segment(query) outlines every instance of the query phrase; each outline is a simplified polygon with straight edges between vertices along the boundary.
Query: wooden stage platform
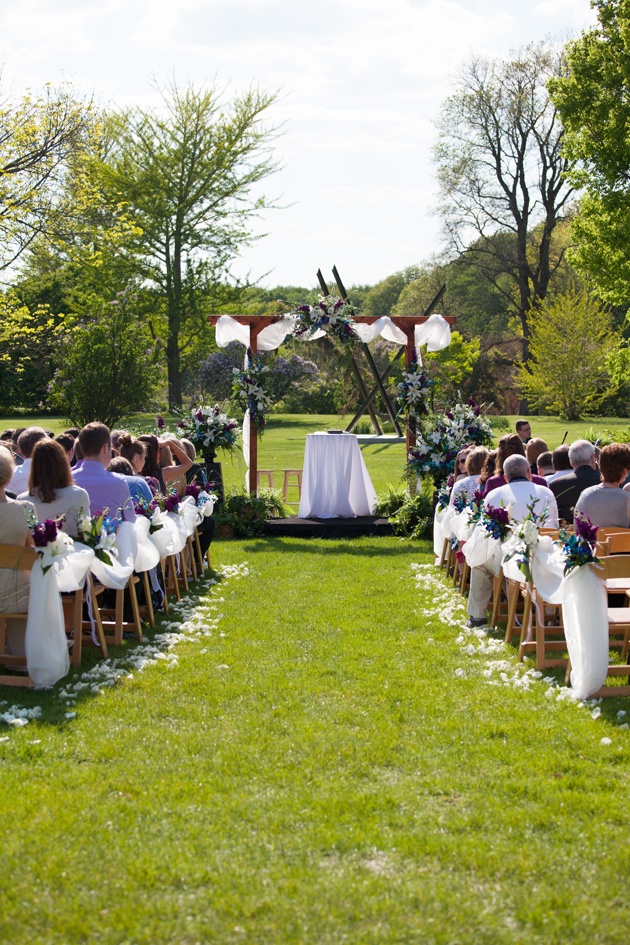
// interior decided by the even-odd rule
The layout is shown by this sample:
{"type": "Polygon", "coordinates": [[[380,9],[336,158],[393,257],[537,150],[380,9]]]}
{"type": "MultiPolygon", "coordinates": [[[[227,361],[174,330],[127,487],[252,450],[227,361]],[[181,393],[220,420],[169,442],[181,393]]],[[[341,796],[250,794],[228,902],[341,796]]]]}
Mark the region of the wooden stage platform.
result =
{"type": "Polygon", "coordinates": [[[276,537],[323,538],[348,538],[364,536],[389,536],[393,534],[392,526],[387,519],[368,516],[361,517],[326,519],[302,519],[295,517],[284,519],[277,518],[269,519],[266,524],[265,534],[276,537]]]}

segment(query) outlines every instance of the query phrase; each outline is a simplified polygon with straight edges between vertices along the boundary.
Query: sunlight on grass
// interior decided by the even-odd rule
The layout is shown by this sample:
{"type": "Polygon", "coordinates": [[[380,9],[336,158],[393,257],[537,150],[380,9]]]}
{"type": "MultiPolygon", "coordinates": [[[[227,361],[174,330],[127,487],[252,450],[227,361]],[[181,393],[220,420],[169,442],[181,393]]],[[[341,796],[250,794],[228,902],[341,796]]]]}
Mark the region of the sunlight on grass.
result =
{"type": "Polygon", "coordinates": [[[213,552],[215,566],[247,564],[244,577],[207,588],[210,596],[183,606],[186,639],[159,660],[100,694],[82,691],[71,702],[77,718],[67,719],[59,690],[29,694],[42,709],[42,719],[2,733],[3,889],[1,941],[21,943],[303,943],[371,942],[616,943],[625,939],[622,913],[629,856],[627,850],[628,733],[616,724],[622,700],[609,700],[599,716],[562,698],[559,688],[531,674],[498,639],[464,631],[462,600],[430,566],[429,544],[367,538],[351,541],[257,540],[219,543],[213,552]]]}

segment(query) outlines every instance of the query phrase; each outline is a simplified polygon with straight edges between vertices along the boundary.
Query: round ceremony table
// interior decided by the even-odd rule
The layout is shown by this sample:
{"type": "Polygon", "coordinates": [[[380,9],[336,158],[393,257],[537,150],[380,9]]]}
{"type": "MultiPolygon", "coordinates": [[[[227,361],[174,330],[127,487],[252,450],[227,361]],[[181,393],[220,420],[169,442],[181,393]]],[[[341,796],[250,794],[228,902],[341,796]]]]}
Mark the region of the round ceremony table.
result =
{"type": "Polygon", "coordinates": [[[360,450],[356,435],[348,433],[332,434],[325,432],[317,432],[306,436],[301,499],[298,513],[300,518],[347,518],[371,515],[376,501],[376,494],[360,450]]]}

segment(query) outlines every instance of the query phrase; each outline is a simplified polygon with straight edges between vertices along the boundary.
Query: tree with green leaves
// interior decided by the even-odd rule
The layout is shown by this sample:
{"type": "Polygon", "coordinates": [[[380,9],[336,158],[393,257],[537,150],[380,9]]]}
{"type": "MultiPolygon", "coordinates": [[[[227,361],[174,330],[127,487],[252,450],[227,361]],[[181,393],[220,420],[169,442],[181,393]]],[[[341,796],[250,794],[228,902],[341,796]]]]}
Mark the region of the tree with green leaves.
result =
{"type": "Polygon", "coordinates": [[[614,330],[610,311],[585,290],[572,289],[554,298],[543,301],[530,315],[530,342],[531,360],[521,368],[521,385],[533,407],[545,413],[554,413],[567,420],[578,420],[587,412],[593,412],[610,393],[611,376],[610,359],[619,348],[619,338],[614,330]]]}
{"type": "Polygon", "coordinates": [[[552,239],[574,190],[565,175],[571,163],[562,153],[563,131],[554,105],[547,92],[548,79],[563,72],[563,56],[555,47],[541,43],[525,47],[509,60],[475,57],[464,67],[455,92],[444,103],[438,125],[439,131],[436,159],[442,198],[440,209],[453,251],[466,254],[500,295],[504,297],[520,326],[522,361],[528,361],[529,313],[547,295],[554,272],[562,258],[564,246],[557,252],[552,239]]]}
{"type": "Polygon", "coordinates": [[[612,304],[627,306],[630,302],[630,113],[630,0],[593,0],[592,5],[597,12],[599,24],[566,45],[567,71],[550,81],[550,92],[565,128],[564,150],[570,162],[570,177],[573,184],[586,189],[572,230],[577,246],[572,254],[573,263],[583,275],[596,285],[601,296],[612,304]]]}
{"type": "Polygon", "coordinates": [[[6,100],[0,104],[0,270],[10,267],[37,238],[51,233],[54,227],[55,211],[70,161],[84,146],[92,124],[92,105],[77,99],[69,85],[63,84],[57,87],[48,85],[40,95],[27,94],[15,104],[6,100]]]}
{"type": "Polygon", "coordinates": [[[143,318],[138,315],[133,294],[125,290],[93,316],[83,318],[67,328],[60,340],[57,356],[58,367],[49,387],[49,406],[68,417],[79,426],[98,420],[112,427],[131,412],[146,411],[162,379],[160,367],[160,345],[152,338],[143,318]]]}
{"type": "Polygon", "coordinates": [[[199,338],[210,340],[206,320],[217,302],[216,291],[225,281],[230,264],[241,248],[254,239],[251,228],[252,217],[272,203],[259,192],[258,185],[278,168],[271,151],[276,131],[265,123],[275,96],[253,88],[226,103],[217,87],[179,89],[174,83],[163,91],[161,109],[132,109],[113,117],[110,131],[112,144],[104,165],[108,191],[126,207],[141,232],[135,242],[140,277],[148,283],[154,316],[151,321],[155,335],[160,334],[160,322],[164,322],[169,398],[173,407],[182,405],[182,372],[199,352],[199,338]]]}

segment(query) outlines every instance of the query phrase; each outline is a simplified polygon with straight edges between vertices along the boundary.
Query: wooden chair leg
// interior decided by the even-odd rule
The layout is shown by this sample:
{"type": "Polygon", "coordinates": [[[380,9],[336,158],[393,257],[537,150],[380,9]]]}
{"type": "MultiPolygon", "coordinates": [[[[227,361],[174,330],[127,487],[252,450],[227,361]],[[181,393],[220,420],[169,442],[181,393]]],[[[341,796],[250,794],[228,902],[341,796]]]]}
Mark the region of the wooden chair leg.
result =
{"type": "Polygon", "coordinates": [[[169,577],[173,584],[173,588],[177,601],[181,601],[181,596],[179,582],[177,572],[177,564],[174,555],[170,555],[167,560],[167,568],[169,577]]]}
{"type": "Polygon", "coordinates": [[[139,642],[143,642],[142,628],[135,586],[137,578],[132,574],[127,586],[131,603],[134,625],[136,636],[139,642]]]}
{"type": "MultiPolygon", "coordinates": [[[[88,591],[90,596],[92,612],[95,626],[96,637],[101,649],[103,659],[108,659],[108,649],[101,618],[97,595],[95,589],[92,574],[88,573],[87,581],[88,591]]],[[[91,632],[87,640],[92,643],[91,632]]]]}
{"type": "Polygon", "coordinates": [[[196,527],[194,534],[194,545],[198,569],[198,573],[203,576],[205,569],[205,563],[203,554],[202,554],[198,529],[196,527]]]}
{"type": "Polygon", "coordinates": [[[517,635],[516,622],[516,612],[518,604],[518,600],[520,595],[520,584],[515,581],[508,583],[508,614],[505,638],[504,639],[507,644],[511,643],[513,637],[517,635]]]}
{"type": "Polygon", "coordinates": [[[521,633],[518,657],[521,662],[523,660],[525,653],[535,648],[535,641],[531,641],[531,594],[527,593],[524,600],[524,604],[521,633]]]}
{"type": "Polygon", "coordinates": [[[198,576],[195,558],[195,553],[193,545],[193,541],[192,536],[189,536],[187,540],[186,546],[191,567],[192,577],[193,582],[196,582],[198,576]]]}
{"type": "Polygon", "coordinates": [[[149,573],[144,570],[142,577],[145,599],[145,603],[148,621],[151,628],[155,628],[155,618],[152,600],[149,573]]]}
{"type": "Polygon", "coordinates": [[[186,564],[184,551],[182,550],[177,557],[179,558],[180,568],[180,572],[185,592],[188,593],[189,589],[189,585],[186,570],[186,564]]]}

